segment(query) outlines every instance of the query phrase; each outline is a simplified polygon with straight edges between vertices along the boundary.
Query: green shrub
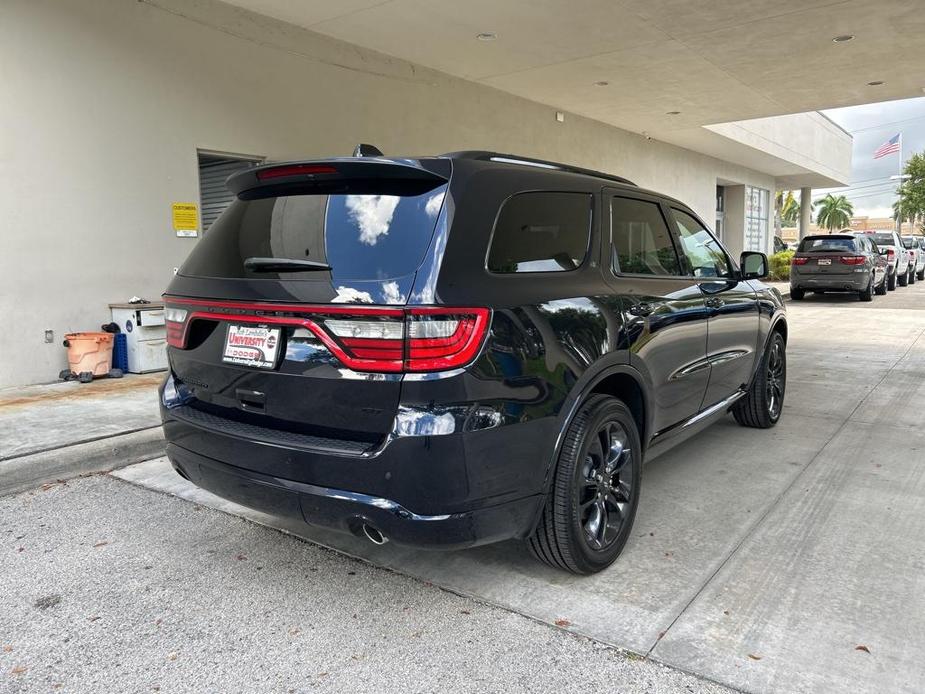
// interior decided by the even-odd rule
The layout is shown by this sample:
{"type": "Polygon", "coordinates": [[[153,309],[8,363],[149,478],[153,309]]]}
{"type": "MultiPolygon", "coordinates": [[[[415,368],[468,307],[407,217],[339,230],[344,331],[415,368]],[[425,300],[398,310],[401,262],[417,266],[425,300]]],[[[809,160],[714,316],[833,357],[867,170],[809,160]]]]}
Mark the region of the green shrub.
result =
{"type": "Polygon", "coordinates": [[[788,281],[790,277],[790,273],[791,261],[795,253],[795,250],[785,250],[774,254],[769,257],[769,278],[773,280],[784,281],[788,281]]]}

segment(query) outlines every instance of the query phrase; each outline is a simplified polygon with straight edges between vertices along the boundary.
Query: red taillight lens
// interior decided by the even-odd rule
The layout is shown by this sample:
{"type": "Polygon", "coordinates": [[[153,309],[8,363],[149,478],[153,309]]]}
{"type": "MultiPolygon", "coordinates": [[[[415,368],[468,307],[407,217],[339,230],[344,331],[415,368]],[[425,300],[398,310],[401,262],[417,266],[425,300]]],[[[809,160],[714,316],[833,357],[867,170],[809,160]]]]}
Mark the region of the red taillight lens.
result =
{"type": "Polygon", "coordinates": [[[431,307],[397,308],[339,306],[308,306],[191,300],[178,301],[191,306],[208,306],[209,310],[188,310],[169,303],[166,311],[168,344],[179,349],[186,348],[186,335],[190,323],[197,319],[216,321],[254,323],[302,327],[312,332],[349,369],[367,372],[416,372],[441,371],[465,366],[478,355],[488,331],[490,312],[487,308],[459,308],[431,307]],[[244,314],[241,310],[260,311],[263,315],[244,314]],[[271,316],[266,312],[276,312],[292,314],[271,316]]]}
{"type": "Polygon", "coordinates": [[[258,170],[256,174],[259,181],[301,175],[333,174],[338,173],[337,169],[329,165],[298,164],[296,165],[287,165],[258,170]]]}
{"type": "Polygon", "coordinates": [[[806,257],[793,257],[792,260],[792,265],[803,265],[807,263],[809,259],[806,257]]]}
{"type": "Polygon", "coordinates": [[[489,319],[489,310],[484,308],[449,309],[439,308],[408,308],[405,369],[412,372],[438,371],[460,367],[470,362],[478,353],[486,335],[489,319]]]}
{"type": "Polygon", "coordinates": [[[864,256],[842,256],[840,259],[841,263],[847,265],[859,265],[864,264],[865,260],[864,256]]]}
{"type": "Polygon", "coordinates": [[[895,257],[895,252],[892,248],[888,248],[887,251],[887,257],[890,261],[891,260],[895,257]]]}

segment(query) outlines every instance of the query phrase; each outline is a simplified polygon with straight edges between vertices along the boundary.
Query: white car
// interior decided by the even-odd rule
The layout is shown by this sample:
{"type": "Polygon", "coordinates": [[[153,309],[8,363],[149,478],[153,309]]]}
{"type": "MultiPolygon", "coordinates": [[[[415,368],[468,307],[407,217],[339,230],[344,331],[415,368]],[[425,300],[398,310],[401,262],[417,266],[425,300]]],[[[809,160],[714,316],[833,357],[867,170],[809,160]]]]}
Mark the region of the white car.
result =
{"type": "Polygon", "coordinates": [[[906,286],[913,275],[913,267],[910,263],[910,254],[897,233],[893,231],[872,231],[867,233],[870,239],[874,241],[881,253],[887,257],[888,265],[887,286],[890,291],[895,290],[897,283],[901,286],[906,286]]]}
{"type": "Polygon", "coordinates": [[[903,236],[902,241],[904,245],[914,256],[913,271],[911,275],[913,283],[916,279],[921,280],[925,280],[925,237],[921,236],[903,236]]]}

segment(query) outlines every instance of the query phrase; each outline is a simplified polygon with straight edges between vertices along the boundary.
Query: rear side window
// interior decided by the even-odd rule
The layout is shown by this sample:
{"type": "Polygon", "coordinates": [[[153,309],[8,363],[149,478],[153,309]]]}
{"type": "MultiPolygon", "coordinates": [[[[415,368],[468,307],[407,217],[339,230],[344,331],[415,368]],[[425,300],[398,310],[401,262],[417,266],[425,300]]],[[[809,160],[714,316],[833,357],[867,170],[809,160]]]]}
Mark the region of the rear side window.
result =
{"type": "MultiPolygon", "coordinates": [[[[383,280],[405,276],[417,270],[431,241],[446,189],[444,184],[422,194],[339,194],[335,195],[307,194],[234,201],[215,222],[184,263],[180,275],[221,278],[271,279],[283,276],[272,272],[254,272],[243,267],[246,258],[267,258],[317,261],[331,266],[331,274],[338,280],[383,280]]],[[[287,279],[317,279],[319,272],[290,272],[283,275],[287,279]]]]}
{"type": "Polygon", "coordinates": [[[857,250],[854,238],[836,237],[811,237],[803,240],[800,245],[799,252],[854,252],[857,250]]]}
{"type": "Polygon", "coordinates": [[[492,238],[487,261],[489,271],[497,273],[559,272],[574,270],[584,262],[590,243],[593,195],[583,193],[542,192],[529,192],[515,195],[505,201],[498,216],[492,238]]]}
{"type": "Polygon", "coordinates": [[[666,275],[680,275],[680,264],[667,224],[657,203],[614,196],[611,200],[611,221],[613,252],[613,269],[617,273],[661,276],[666,275]]]}

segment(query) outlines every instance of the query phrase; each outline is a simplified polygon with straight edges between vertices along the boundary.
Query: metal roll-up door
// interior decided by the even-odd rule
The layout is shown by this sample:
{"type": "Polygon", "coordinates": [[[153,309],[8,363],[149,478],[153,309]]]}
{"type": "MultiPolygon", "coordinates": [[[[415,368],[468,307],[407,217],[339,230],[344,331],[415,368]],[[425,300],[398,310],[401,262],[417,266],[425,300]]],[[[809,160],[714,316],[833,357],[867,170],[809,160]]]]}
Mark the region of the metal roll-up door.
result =
{"type": "Polygon", "coordinates": [[[228,158],[204,154],[199,154],[199,170],[202,229],[207,231],[214,221],[234,199],[234,195],[225,186],[226,179],[235,172],[257,165],[261,160],[254,159],[228,158]]]}

